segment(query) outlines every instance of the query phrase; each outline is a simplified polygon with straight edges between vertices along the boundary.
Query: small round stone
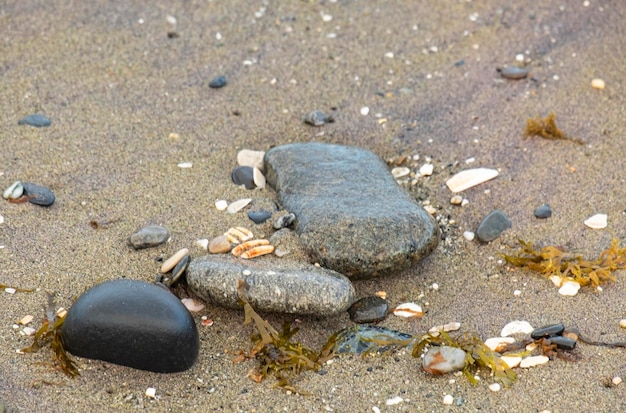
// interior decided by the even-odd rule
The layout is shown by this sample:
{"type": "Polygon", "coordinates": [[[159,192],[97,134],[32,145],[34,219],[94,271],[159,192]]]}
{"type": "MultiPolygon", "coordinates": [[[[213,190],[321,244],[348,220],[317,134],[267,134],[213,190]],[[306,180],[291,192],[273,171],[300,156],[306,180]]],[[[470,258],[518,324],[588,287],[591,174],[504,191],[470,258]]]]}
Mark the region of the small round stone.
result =
{"type": "Polygon", "coordinates": [[[517,80],[522,79],[528,76],[529,72],[530,72],[528,68],[511,66],[499,69],[498,70],[502,77],[509,79],[517,80]]]}
{"type": "Polygon", "coordinates": [[[165,227],[155,225],[151,225],[143,228],[131,235],[129,241],[132,246],[136,249],[141,249],[155,247],[167,241],[170,237],[169,232],[165,227]]]}
{"type": "Polygon", "coordinates": [[[334,122],[333,117],[328,115],[321,111],[316,110],[309,113],[304,116],[303,121],[308,124],[314,126],[321,126],[326,123],[330,123],[334,122]]]}
{"type": "Polygon", "coordinates": [[[452,405],[454,401],[453,395],[447,394],[443,397],[443,401],[442,401],[444,405],[452,405]]]}
{"type": "Polygon", "coordinates": [[[374,323],[382,320],[387,316],[389,309],[389,305],[387,301],[377,296],[368,296],[360,299],[355,302],[348,308],[348,312],[352,321],[356,323],[374,323]]]}
{"type": "Polygon", "coordinates": [[[296,218],[295,214],[292,213],[288,213],[290,214],[283,215],[277,218],[274,222],[273,226],[276,230],[288,227],[294,222],[296,218]]]}
{"type": "Polygon", "coordinates": [[[463,201],[463,197],[460,195],[456,195],[451,198],[450,203],[453,205],[461,205],[462,201],[463,201]]]}
{"type": "Polygon", "coordinates": [[[226,235],[221,235],[211,240],[208,245],[208,251],[213,254],[224,253],[231,252],[229,251],[233,248],[228,240],[226,235]]]}
{"type": "Polygon", "coordinates": [[[504,230],[511,228],[512,224],[511,221],[502,211],[494,210],[481,222],[476,232],[476,235],[479,240],[483,242],[489,242],[494,240],[499,237],[504,230]]]}
{"type": "Polygon", "coordinates": [[[475,237],[475,233],[470,231],[467,231],[463,232],[463,237],[468,241],[473,241],[475,237]]]}
{"type": "Polygon", "coordinates": [[[593,88],[602,90],[603,89],[605,88],[605,82],[603,79],[597,78],[592,80],[591,85],[593,88]]]}
{"type": "Polygon", "coordinates": [[[544,204],[539,207],[535,209],[534,213],[535,217],[542,219],[548,218],[552,215],[552,211],[549,205],[548,204],[544,204]]]}
{"type": "Polygon", "coordinates": [[[263,210],[259,211],[252,211],[248,212],[248,216],[250,220],[251,220],[256,224],[261,224],[268,220],[272,215],[270,212],[263,210]]]}
{"type": "Polygon", "coordinates": [[[29,197],[29,202],[36,205],[43,206],[49,206],[53,204],[55,200],[55,196],[52,191],[47,188],[33,183],[25,182],[23,185],[23,195],[29,197]]]}
{"type": "Polygon", "coordinates": [[[255,189],[254,179],[254,175],[253,168],[248,166],[239,166],[232,171],[231,176],[233,182],[237,185],[243,185],[247,189],[255,189]]]}
{"type": "Polygon", "coordinates": [[[465,367],[465,362],[466,352],[458,348],[447,346],[439,346],[437,347],[432,347],[424,354],[423,363],[423,368],[426,372],[437,375],[448,373],[461,370],[465,367]]]}
{"type": "Polygon", "coordinates": [[[51,120],[45,116],[40,114],[33,114],[27,116],[23,118],[18,121],[18,125],[28,125],[36,127],[47,127],[51,125],[51,120]]]}
{"type": "Polygon", "coordinates": [[[217,76],[209,82],[209,87],[217,89],[217,88],[221,88],[227,85],[227,80],[225,76],[217,76]]]}
{"type": "Polygon", "coordinates": [[[616,386],[620,385],[623,381],[621,377],[617,376],[614,376],[612,380],[612,384],[616,386]]]}
{"type": "Polygon", "coordinates": [[[622,328],[626,329],[626,319],[621,319],[619,323],[619,326],[622,328]]]}
{"type": "Polygon", "coordinates": [[[493,392],[497,392],[501,390],[501,385],[498,383],[493,383],[488,386],[491,391],[493,392]]]}

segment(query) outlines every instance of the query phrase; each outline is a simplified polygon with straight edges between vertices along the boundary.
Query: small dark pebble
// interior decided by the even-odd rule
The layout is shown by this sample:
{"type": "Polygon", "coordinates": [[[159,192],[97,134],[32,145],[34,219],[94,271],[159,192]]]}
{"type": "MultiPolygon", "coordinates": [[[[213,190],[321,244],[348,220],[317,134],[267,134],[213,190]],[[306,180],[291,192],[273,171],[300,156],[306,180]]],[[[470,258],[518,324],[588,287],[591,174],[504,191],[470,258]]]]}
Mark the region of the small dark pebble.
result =
{"type": "Polygon", "coordinates": [[[330,123],[334,122],[334,117],[327,115],[323,112],[318,110],[316,110],[307,114],[303,119],[304,122],[310,125],[315,126],[321,126],[326,123],[330,123]]]}
{"type": "Polygon", "coordinates": [[[55,200],[55,196],[52,191],[42,186],[27,182],[23,182],[23,196],[29,197],[29,202],[36,205],[43,206],[49,206],[53,204],[55,200]]]}
{"type": "Polygon", "coordinates": [[[368,296],[360,299],[353,303],[347,310],[352,321],[356,323],[374,323],[385,319],[389,310],[389,305],[387,301],[377,296],[368,296]]]}
{"type": "Polygon", "coordinates": [[[231,176],[233,182],[237,185],[244,185],[246,189],[254,189],[255,187],[253,176],[253,168],[249,166],[239,166],[232,171],[231,176]]]}
{"type": "Polygon", "coordinates": [[[199,353],[199,336],[193,317],[177,297],[159,286],[139,280],[118,279],[94,286],[78,298],[70,307],[60,333],[66,350],[77,356],[105,361],[138,369],[163,373],[179,372],[189,369],[195,362],[199,353]]]}
{"type": "Polygon", "coordinates": [[[517,67],[513,66],[508,66],[510,67],[498,68],[497,70],[501,75],[503,77],[509,79],[518,80],[527,77],[530,71],[528,68],[517,67]]]}
{"type": "Polygon", "coordinates": [[[36,127],[47,127],[51,125],[51,120],[45,116],[40,114],[33,114],[27,116],[23,118],[18,121],[18,125],[28,125],[36,127]]]}
{"type": "Polygon", "coordinates": [[[295,220],[296,219],[295,214],[291,213],[278,217],[275,221],[274,220],[273,227],[278,230],[284,228],[289,227],[295,220]]]}
{"type": "Polygon", "coordinates": [[[551,337],[547,340],[549,340],[551,344],[555,344],[559,349],[568,350],[572,350],[574,349],[576,345],[576,341],[570,338],[561,336],[553,336],[555,337],[551,337]]]}
{"type": "Polygon", "coordinates": [[[170,39],[175,39],[179,37],[180,37],[179,33],[174,31],[170,31],[168,32],[167,33],[167,37],[170,39]]]}
{"type": "Polygon", "coordinates": [[[532,339],[536,340],[542,338],[548,338],[554,336],[558,336],[562,334],[565,329],[564,325],[559,323],[560,324],[555,324],[542,327],[536,329],[530,334],[532,339]]]}
{"type": "Polygon", "coordinates": [[[479,240],[483,242],[489,242],[499,237],[504,230],[511,228],[512,224],[510,219],[500,210],[494,210],[488,215],[483,220],[477,228],[476,235],[479,240]]]}
{"type": "Polygon", "coordinates": [[[209,87],[217,89],[217,88],[221,88],[227,85],[227,80],[225,76],[218,76],[209,82],[209,87]]]}
{"type": "Polygon", "coordinates": [[[248,212],[248,216],[250,220],[251,220],[256,224],[261,224],[268,220],[272,215],[270,212],[263,210],[259,211],[252,211],[248,212]]]}
{"type": "Polygon", "coordinates": [[[180,278],[187,268],[190,261],[190,255],[185,255],[174,268],[171,273],[171,277],[165,280],[165,284],[170,287],[177,283],[180,278]]]}
{"type": "Polygon", "coordinates": [[[460,60],[456,62],[455,62],[454,66],[457,67],[463,66],[465,64],[464,60],[460,60]]]}
{"type": "Polygon", "coordinates": [[[547,204],[543,204],[534,211],[535,218],[536,217],[542,219],[548,218],[552,215],[552,211],[549,205],[547,204]]]}
{"type": "Polygon", "coordinates": [[[131,235],[129,239],[130,244],[136,249],[141,249],[154,247],[166,242],[169,238],[169,231],[164,227],[156,225],[151,225],[143,228],[131,235]]]}

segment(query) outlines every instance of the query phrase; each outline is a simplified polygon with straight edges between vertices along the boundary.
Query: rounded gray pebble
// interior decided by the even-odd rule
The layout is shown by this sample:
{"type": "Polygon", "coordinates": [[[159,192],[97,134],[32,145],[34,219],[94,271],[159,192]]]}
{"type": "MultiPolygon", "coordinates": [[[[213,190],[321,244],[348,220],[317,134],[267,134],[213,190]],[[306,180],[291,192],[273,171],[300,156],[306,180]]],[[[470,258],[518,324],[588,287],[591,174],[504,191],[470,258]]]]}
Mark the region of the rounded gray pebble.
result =
{"type": "Polygon", "coordinates": [[[516,67],[514,66],[504,67],[505,68],[498,69],[502,77],[509,79],[516,80],[522,79],[527,77],[530,71],[528,68],[516,67]]]}
{"type": "Polygon", "coordinates": [[[170,237],[169,232],[165,227],[155,225],[151,225],[143,228],[131,235],[129,241],[132,246],[136,249],[141,249],[155,247],[167,241],[170,237]]]}
{"type": "Polygon", "coordinates": [[[227,80],[225,76],[218,76],[209,82],[209,87],[212,88],[221,88],[227,85],[227,80]]]}
{"type": "Polygon", "coordinates": [[[500,210],[494,210],[486,217],[483,220],[477,228],[476,235],[479,240],[483,242],[489,242],[494,240],[500,236],[502,232],[512,226],[511,220],[500,210]]]}
{"type": "Polygon", "coordinates": [[[25,182],[23,185],[23,195],[29,197],[29,202],[36,205],[43,206],[49,206],[53,204],[55,200],[55,196],[52,191],[47,188],[33,183],[25,182]]]}
{"type": "Polygon", "coordinates": [[[538,218],[543,219],[551,217],[552,213],[552,211],[549,205],[548,204],[544,204],[534,210],[534,214],[536,218],[538,218]]]}
{"type": "Polygon", "coordinates": [[[334,122],[333,116],[326,115],[323,111],[316,110],[307,114],[303,119],[304,122],[310,125],[315,126],[321,126],[326,123],[330,123],[334,122]]]}

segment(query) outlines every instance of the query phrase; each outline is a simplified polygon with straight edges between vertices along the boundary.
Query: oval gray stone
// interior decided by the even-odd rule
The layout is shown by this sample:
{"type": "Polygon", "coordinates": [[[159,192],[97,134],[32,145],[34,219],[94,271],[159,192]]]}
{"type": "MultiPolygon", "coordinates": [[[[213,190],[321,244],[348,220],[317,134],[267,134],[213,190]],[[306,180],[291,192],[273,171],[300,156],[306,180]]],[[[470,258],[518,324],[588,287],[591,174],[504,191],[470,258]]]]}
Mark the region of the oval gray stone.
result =
{"type": "Polygon", "coordinates": [[[186,276],[188,284],[197,295],[208,301],[230,308],[241,308],[237,292],[237,281],[243,278],[249,286],[249,302],[257,311],[307,315],[329,316],[345,311],[354,300],[355,292],[351,282],[344,276],[333,271],[321,268],[305,263],[278,260],[245,260],[223,255],[210,255],[195,259],[189,265],[186,276]]]}
{"type": "Polygon", "coordinates": [[[41,206],[48,206],[52,205],[55,201],[55,196],[53,192],[47,188],[40,185],[35,184],[28,182],[23,182],[23,195],[29,197],[28,201],[33,204],[41,206]]]}
{"type": "Polygon", "coordinates": [[[66,349],[76,356],[106,361],[143,370],[166,373],[183,371],[191,367],[195,362],[199,353],[199,336],[193,317],[178,298],[165,289],[143,281],[121,279],[102,283],[91,288],[76,300],[69,310],[61,330],[62,339],[66,349]]]}
{"type": "Polygon", "coordinates": [[[143,249],[157,246],[167,241],[170,236],[169,231],[164,227],[157,225],[149,225],[132,234],[129,239],[130,244],[136,249],[143,249]]]}
{"type": "Polygon", "coordinates": [[[296,229],[303,247],[314,262],[354,279],[371,278],[396,272],[407,268],[429,254],[438,245],[439,229],[433,218],[406,193],[396,182],[382,159],[370,151],[356,147],[319,143],[294,143],[273,148],[265,154],[265,166],[267,182],[276,190],[282,206],[296,216],[296,229]]]}
{"type": "Polygon", "coordinates": [[[495,210],[485,217],[478,227],[476,233],[479,240],[483,242],[489,242],[499,237],[501,233],[512,226],[511,220],[500,210],[495,210]]]}
{"type": "Polygon", "coordinates": [[[18,120],[18,125],[28,125],[36,127],[47,127],[51,125],[51,120],[45,116],[40,114],[32,114],[18,120]]]}

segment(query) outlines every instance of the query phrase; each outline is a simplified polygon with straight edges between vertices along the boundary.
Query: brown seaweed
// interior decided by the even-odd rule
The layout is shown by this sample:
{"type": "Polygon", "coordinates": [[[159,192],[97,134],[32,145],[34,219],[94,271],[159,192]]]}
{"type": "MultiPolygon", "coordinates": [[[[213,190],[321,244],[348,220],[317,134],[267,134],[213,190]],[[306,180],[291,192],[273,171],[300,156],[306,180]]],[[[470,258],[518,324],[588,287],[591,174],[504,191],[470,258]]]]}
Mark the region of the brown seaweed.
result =
{"type": "Polygon", "coordinates": [[[626,268],[626,247],[620,247],[620,240],[614,237],[610,247],[600,253],[596,260],[586,260],[580,255],[573,256],[554,246],[546,246],[540,249],[535,248],[532,242],[518,241],[521,245],[519,253],[509,255],[502,253],[498,254],[509,263],[515,266],[525,268],[540,273],[548,278],[554,275],[577,282],[582,286],[591,285],[596,288],[602,283],[615,280],[613,272],[626,268]]]}
{"type": "Polygon", "coordinates": [[[551,112],[548,116],[542,119],[538,117],[534,119],[528,118],[524,136],[538,136],[546,139],[555,140],[569,140],[578,144],[584,144],[584,141],[577,138],[571,137],[566,134],[556,126],[556,121],[555,123],[556,116],[554,112],[551,112]]]}

